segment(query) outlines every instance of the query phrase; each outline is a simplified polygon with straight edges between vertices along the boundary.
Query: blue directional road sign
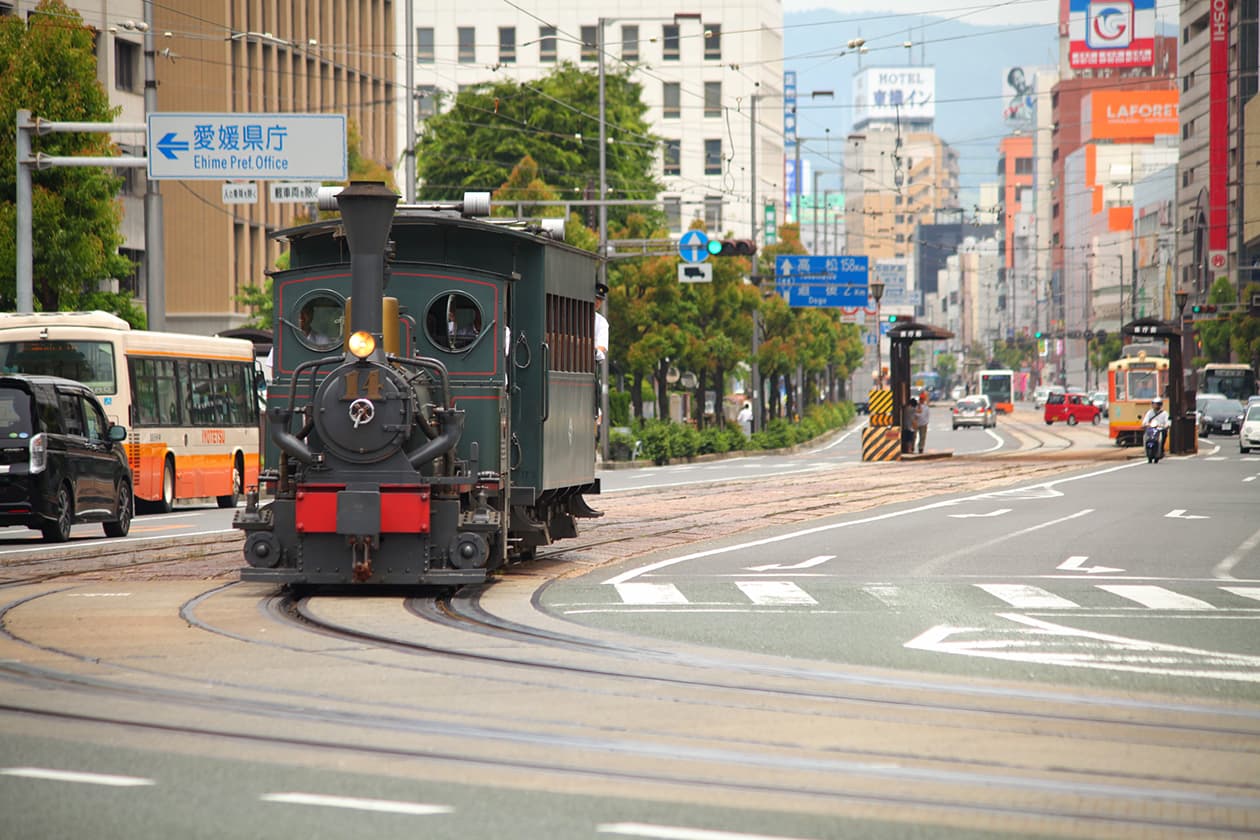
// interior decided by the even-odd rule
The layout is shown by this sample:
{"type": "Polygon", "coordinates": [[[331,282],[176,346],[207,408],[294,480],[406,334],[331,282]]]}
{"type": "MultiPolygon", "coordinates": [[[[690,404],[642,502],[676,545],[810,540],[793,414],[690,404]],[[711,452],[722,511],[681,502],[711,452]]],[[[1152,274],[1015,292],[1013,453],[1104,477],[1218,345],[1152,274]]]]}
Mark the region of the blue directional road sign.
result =
{"type": "Polygon", "coordinates": [[[699,230],[689,230],[680,237],[678,249],[679,253],[685,262],[702,262],[708,258],[709,254],[707,250],[708,238],[704,232],[699,230]]]}
{"type": "Polygon", "coordinates": [[[247,113],[203,114],[174,113],[151,113],[147,117],[148,157],[148,177],[156,179],[259,180],[346,180],[348,171],[345,115],[339,114],[247,113]]]}
{"type": "Polygon", "coordinates": [[[868,258],[864,256],[777,256],[775,262],[776,290],[791,307],[864,308],[868,306],[868,258]]]}

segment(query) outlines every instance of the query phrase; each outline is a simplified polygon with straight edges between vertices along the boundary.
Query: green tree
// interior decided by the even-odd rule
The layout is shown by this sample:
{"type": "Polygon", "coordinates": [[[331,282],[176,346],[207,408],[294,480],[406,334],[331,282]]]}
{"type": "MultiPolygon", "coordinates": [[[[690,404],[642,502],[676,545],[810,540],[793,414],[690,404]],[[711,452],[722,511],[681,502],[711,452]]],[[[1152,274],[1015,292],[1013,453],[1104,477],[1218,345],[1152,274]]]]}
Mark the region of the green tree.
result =
{"type": "MultiPolygon", "coordinates": [[[[1235,359],[1242,363],[1249,364],[1253,370],[1260,371],[1260,316],[1247,311],[1239,311],[1231,318],[1230,329],[1230,345],[1235,359]]],[[[1245,288],[1243,298],[1244,307],[1257,295],[1260,295],[1260,283],[1253,282],[1245,288]]]]}
{"type": "MultiPolygon", "coordinates": [[[[11,310],[16,304],[16,146],[12,117],[20,108],[43,120],[71,122],[111,122],[120,111],[110,107],[106,92],[98,82],[94,36],[77,13],[58,0],[43,0],[29,18],[12,15],[0,17],[0,114],[8,116],[9,128],[0,132],[0,260],[0,306],[11,310]]],[[[121,206],[116,197],[123,181],[109,170],[96,167],[55,167],[32,173],[33,293],[36,308],[45,311],[74,310],[92,306],[106,307],[142,327],[144,314],[129,296],[97,292],[100,280],[131,276],[134,264],[119,254],[121,206]]],[[[115,152],[107,133],[55,133],[32,138],[33,151],[55,156],[109,156],[115,152]]]]}
{"type": "MultiPolygon", "coordinates": [[[[418,192],[427,199],[456,200],[467,189],[487,189],[508,182],[513,169],[528,156],[537,164],[537,177],[563,197],[595,197],[598,192],[599,154],[598,76],[563,62],[548,76],[524,82],[503,81],[478,85],[459,92],[451,109],[427,119],[417,145],[418,192]]],[[[650,134],[640,87],[623,72],[605,74],[605,109],[608,138],[606,164],[610,200],[655,199],[662,188],[653,175],[658,140],[650,134]]],[[[626,206],[609,206],[609,221],[625,225],[631,211],[626,206]]],[[[595,227],[593,210],[586,217],[587,227],[595,227]]],[[[663,218],[654,210],[655,228],[663,218]]]]}
{"type": "MultiPolygon", "coordinates": [[[[1195,328],[1201,354],[1195,358],[1195,367],[1208,362],[1226,362],[1230,361],[1232,319],[1195,322],[1195,328]]],[[[1209,291],[1207,302],[1213,304],[1231,304],[1237,301],[1233,285],[1227,277],[1222,276],[1217,279],[1209,291]]]]}
{"type": "Polygon", "coordinates": [[[494,209],[494,215],[511,217],[518,215],[524,217],[560,217],[564,215],[563,207],[555,205],[535,204],[530,202],[553,201],[558,199],[558,193],[540,178],[538,164],[528,153],[512,170],[506,182],[494,192],[492,197],[495,202],[518,202],[519,214],[516,207],[501,206],[494,209]]]}

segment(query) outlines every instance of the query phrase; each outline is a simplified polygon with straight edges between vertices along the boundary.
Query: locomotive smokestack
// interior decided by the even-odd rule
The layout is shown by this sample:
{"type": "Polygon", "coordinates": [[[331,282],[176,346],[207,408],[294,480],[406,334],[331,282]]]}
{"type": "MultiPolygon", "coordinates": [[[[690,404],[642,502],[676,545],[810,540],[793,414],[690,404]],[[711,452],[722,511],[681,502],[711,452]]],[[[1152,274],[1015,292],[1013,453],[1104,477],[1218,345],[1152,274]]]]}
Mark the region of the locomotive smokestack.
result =
{"type": "Polygon", "coordinates": [[[337,200],[341,213],[343,227],[351,255],[351,287],[352,307],[350,332],[366,331],[380,339],[382,335],[382,304],[384,280],[384,253],[391,229],[394,210],[399,197],[381,182],[353,182],[338,194],[337,200]]]}

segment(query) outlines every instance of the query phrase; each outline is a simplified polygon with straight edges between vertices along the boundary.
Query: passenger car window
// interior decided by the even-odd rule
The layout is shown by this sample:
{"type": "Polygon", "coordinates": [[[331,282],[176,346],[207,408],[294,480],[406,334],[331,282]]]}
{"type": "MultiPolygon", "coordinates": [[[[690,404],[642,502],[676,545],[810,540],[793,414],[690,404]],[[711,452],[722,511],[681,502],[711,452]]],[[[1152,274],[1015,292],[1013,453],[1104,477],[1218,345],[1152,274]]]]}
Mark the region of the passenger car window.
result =
{"type": "Polygon", "coordinates": [[[108,425],[101,411],[95,402],[81,396],[83,419],[84,417],[86,435],[90,440],[104,441],[107,436],[108,425]]]}
{"type": "Polygon", "coordinates": [[[24,390],[17,388],[5,388],[0,390],[0,438],[23,438],[29,436],[33,431],[31,413],[31,397],[24,390]]]}
{"type": "Polygon", "coordinates": [[[60,412],[64,426],[64,433],[68,435],[83,436],[85,432],[80,404],[80,400],[77,395],[58,391],[57,395],[60,412]]]}

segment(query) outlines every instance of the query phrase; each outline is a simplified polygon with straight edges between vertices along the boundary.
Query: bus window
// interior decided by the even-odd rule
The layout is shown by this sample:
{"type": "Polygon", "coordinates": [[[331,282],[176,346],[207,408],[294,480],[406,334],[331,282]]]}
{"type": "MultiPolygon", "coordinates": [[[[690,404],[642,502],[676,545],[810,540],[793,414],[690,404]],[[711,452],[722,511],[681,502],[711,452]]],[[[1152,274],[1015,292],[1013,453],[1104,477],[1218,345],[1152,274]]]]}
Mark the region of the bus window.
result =
{"type": "Polygon", "coordinates": [[[55,376],[80,382],[89,387],[97,394],[110,395],[117,393],[112,342],[106,341],[70,340],[37,340],[33,341],[12,341],[0,343],[0,370],[6,373],[20,373],[55,376]]]}

